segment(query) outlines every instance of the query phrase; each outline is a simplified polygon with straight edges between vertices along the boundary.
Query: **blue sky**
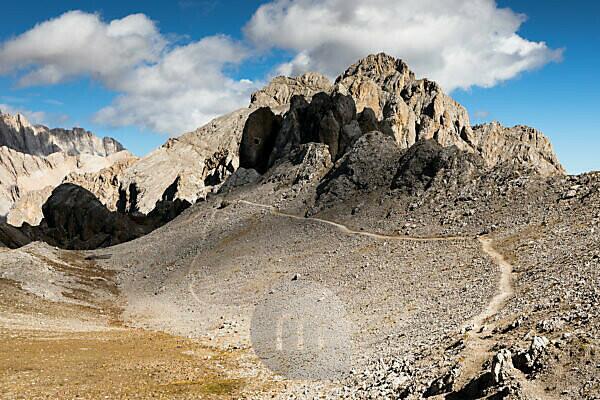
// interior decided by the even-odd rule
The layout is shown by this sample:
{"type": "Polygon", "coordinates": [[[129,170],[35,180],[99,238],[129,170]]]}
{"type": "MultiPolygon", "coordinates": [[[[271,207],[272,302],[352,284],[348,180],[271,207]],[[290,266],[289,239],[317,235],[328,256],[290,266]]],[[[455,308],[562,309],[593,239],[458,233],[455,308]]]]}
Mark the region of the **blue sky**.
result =
{"type": "Polygon", "coordinates": [[[600,4],[592,1],[526,1],[458,0],[372,0],[372,10],[357,0],[256,0],[106,1],[71,1],[49,2],[25,0],[3,4],[3,22],[0,31],[0,108],[23,111],[33,119],[55,126],[82,126],[102,136],[114,136],[139,156],[162,144],[169,137],[192,129],[208,118],[247,103],[247,94],[277,73],[299,73],[310,68],[334,76],[360,55],[383,50],[408,61],[418,74],[439,80],[469,110],[474,123],[498,120],[506,125],[525,124],[538,128],[550,137],[559,156],[571,174],[600,169],[598,118],[600,84],[596,76],[600,68],[600,4]],[[86,47],[73,50],[80,35],[79,22],[104,43],[89,51],[86,47]],[[39,31],[41,40],[31,34],[36,24],[51,20],[58,22],[39,31]],[[118,31],[119,41],[112,43],[116,31],[109,23],[124,19],[118,31]],[[111,58],[113,46],[130,48],[111,58]],[[72,22],[68,32],[57,32],[56,26],[64,26],[72,22]],[[74,9],[79,11],[66,19],[63,14],[74,9]],[[139,30],[146,32],[141,39],[135,34],[139,30]],[[341,21],[333,30],[331,20],[341,21]],[[125,18],[140,13],[143,17],[125,18]],[[30,31],[30,37],[19,36],[30,31]]]}

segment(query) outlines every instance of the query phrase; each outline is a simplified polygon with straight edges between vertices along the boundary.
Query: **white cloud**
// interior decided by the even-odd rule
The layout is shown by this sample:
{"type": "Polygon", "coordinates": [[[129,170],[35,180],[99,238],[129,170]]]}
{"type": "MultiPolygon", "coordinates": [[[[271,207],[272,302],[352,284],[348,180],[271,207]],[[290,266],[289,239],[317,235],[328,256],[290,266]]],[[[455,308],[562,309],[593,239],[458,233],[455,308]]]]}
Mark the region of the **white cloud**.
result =
{"type": "Polygon", "coordinates": [[[176,48],[170,52],[158,63],[138,68],[118,85],[123,94],[112,105],[101,110],[95,117],[98,122],[115,125],[132,125],[148,127],[154,131],[174,134],[193,129],[219,115],[247,105],[253,82],[245,80],[237,81],[226,76],[223,71],[223,65],[240,63],[246,56],[246,50],[225,36],[213,36],[188,45],[176,48]]]}
{"type": "MultiPolygon", "coordinates": [[[[27,32],[0,44],[0,75],[15,75],[22,86],[58,83],[87,76],[99,82],[118,95],[114,101],[95,115],[95,121],[110,126],[134,126],[152,131],[174,135],[192,130],[221,114],[247,105],[249,93],[256,84],[246,79],[234,79],[227,71],[263,49],[280,48],[294,53],[293,61],[279,66],[279,71],[289,75],[314,70],[335,76],[352,63],[370,53],[384,51],[406,60],[418,74],[437,80],[448,90],[475,85],[488,87],[560,58],[562,51],[549,49],[545,43],[526,40],[517,33],[525,18],[508,9],[499,9],[492,0],[289,0],[273,0],[258,9],[245,28],[246,37],[256,46],[252,53],[244,45],[225,36],[212,36],[184,45],[178,44],[172,36],[162,34],[154,22],[142,13],[106,22],[97,14],[73,11],[37,25],[27,32]]],[[[45,120],[39,112],[37,120],[45,120]]]]}
{"type": "Polygon", "coordinates": [[[104,23],[97,14],[91,14],[78,11],[71,11],[51,20],[38,24],[30,30],[15,38],[4,43],[0,48],[0,73],[5,74],[14,71],[26,71],[20,78],[19,83],[24,86],[43,84],[55,84],[80,75],[89,75],[111,85],[139,63],[154,62],[159,59],[166,42],[159,33],[154,23],[143,14],[130,15],[122,19],[114,20],[109,23],[104,23]]]}
{"type": "Polygon", "coordinates": [[[227,77],[223,71],[228,65],[240,63],[248,54],[241,45],[224,36],[211,36],[184,46],[176,45],[159,32],[154,22],[141,13],[108,22],[104,21],[96,14],[73,11],[37,25],[21,35],[0,45],[0,74],[18,73],[20,85],[56,84],[66,80],[88,75],[119,95],[112,104],[99,111],[94,119],[106,125],[117,126],[133,125],[153,131],[175,135],[194,129],[216,116],[247,104],[250,84],[246,81],[237,81],[227,77]]]}
{"type": "Polygon", "coordinates": [[[347,66],[368,54],[383,51],[405,60],[417,74],[436,80],[448,90],[476,86],[490,87],[524,72],[561,59],[563,51],[550,49],[544,42],[529,41],[516,33],[526,18],[508,9],[498,8],[494,0],[274,0],[259,8],[245,28],[247,37],[260,47],[286,49],[297,53],[291,62],[279,66],[279,73],[296,74],[310,70],[322,71],[332,77],[342,72],[347,66]]]}
{"type": "Polygon", "coordinates": [[[477,120],[482,120],[488,118],[490,114],[488,111],[484,110],[478,110],[473,112],[473,118],[477,120]]]}

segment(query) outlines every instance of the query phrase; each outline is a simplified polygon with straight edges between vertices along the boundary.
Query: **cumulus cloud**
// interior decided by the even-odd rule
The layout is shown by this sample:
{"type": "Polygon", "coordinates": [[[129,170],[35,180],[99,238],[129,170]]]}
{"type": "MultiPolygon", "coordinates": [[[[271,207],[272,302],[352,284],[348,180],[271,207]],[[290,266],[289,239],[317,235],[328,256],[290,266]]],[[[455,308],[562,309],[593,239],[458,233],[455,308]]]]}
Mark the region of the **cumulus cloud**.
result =
{"type": "Polygon", "coordinates": [[[4,43],[0,48],[0,73],[5,74],[14,71],[25,71],[18,82],[23,86],[43,84],[55,84],[80,75],[88,75],[111,84],[119,80],[133,68],[141,63],[157,61],[167,43],[159,33],[154,23],[143,14],[135,14],[106,23],[102,21],[98,15],[75,11],[71,11],[51,20],[39,24],[23,34],[4,43]]]}
{"type": "Polygon", "coordinates": [[[0,74],[17,73],[20,85],[56,84],[74,78],[89,76],[118,94],[113,104],[99,111],[94,119],[98,122],[113,126],[133,125],[156,132],[174,135],[194,129],[216,116],[247,104],[249,85],[248,81],[237,81],[226,76],[223,71],[230,65],[239,63],[248,55],[243,46],[224,36],[212,36],[183,46],[170,42],[168,38],[160,33],[155,23],[143,14],[136,14],[108,22],[103,21],[99,15],[73,11],[37,25],[21,35],[0,45],[0,74]]]}
{"type": "MultiPolygon", "coordinates": [[[[246,79],[233,79],[229,69],[266,49],[286,49],[294,55],[292,60],[277,67],[280,73],[294,75],[310,70],[322,72],[334,77],[350,64],[370,53],[384,51],[406,60],[418,74],[437,80],[448,90],[478,86],[489,87],[561,58],[561,51],[549,48],[545,43],[531,41],[519,36],[518,31],[525,18],[509,9],[498,8],[494,0],[273,0],[259,8],[245,27],[246,45],[222,35],[211,36],[186,44],[160,32],[155,22],[140,13],[109,21],[103,20],[100,15],[75,10],[36,25],[28,31],[0,44],[0,75],[14,75],[22,86],[55,84],[88,76],[117,94],[114,101],[96,113],[94,121],[111,126],[134,126],[151,131],[175,135],[192,130],[219,115],[247,105],[249,94],[256,85],[246,79]]],[[[185,1],[177,3],[182,7],[211,5],[213,1],[185,1]]],[[[32,114],[36,120],[45,120],[41,114],[32,114]]]]}
{"type": "Polygon", "coordinates": [[[195,128],[215,117],[243,106],[248,103],[252,83],[244,80],[236,81],[226,76],[223,71],[223,65],[240,63],[247,55],[243,47],[224,36],[213,36],[172,50],[158,63],[138,68],[128,78],[120,83],[119,88],[124,94],[118,97],[112,105],[101,110],[95,117],[98,122],[114,125],[127,125],[146,126],[157,132],[180,133],[195,128]]]}
{"type": "Polygon", "coordinates": [[[550,49],[544,42],[534,42],[519,36],[518,31],[526,17],[506,8],[499,8],[494,0],[344,0],[273,0],[259,8],[245,28],[246,36],[259,46],[290,50],[297,55],[289,62],[278,67],[278,73],[295,75],[310,70],[322,71],[332,77],[342,72],[348,65],[370,53],[383,51],[405,60],[417,74],[436,80],[448,90],[475,86],[490,87],[524,72],[561,59],[563,51],[550,49]]]}

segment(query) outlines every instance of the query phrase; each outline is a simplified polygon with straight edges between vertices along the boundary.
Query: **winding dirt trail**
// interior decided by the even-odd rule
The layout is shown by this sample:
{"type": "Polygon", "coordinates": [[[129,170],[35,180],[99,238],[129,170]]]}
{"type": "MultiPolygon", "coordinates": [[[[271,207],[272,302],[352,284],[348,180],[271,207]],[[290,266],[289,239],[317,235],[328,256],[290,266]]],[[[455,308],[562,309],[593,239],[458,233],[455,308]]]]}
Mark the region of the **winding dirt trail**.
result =
{"type": "Polygon", "coordinates": [[[476,238],[473,236],[411,236],[387,235],[369,232],[352,230],[345,225],[324,219],[312,217],[304,217],[286,213],[279,211],[273,206],[256,203],[245,200],[238,200],[235,202],[269,210],[272,214],[283,217],[304,221],[313,221],[334,227],[343,233],[350,235],[355,235],[373,238],[380,240],[390,240],[413,241],[419,242],[436,241],[453,241],[470,240],[476,238]]]}
{"type": "Polygon", "coordinates": [[[492,298],[484,310],[469,321],[466,326],[470,328],[465,339],[465,347],[462,353],[465,357],[461,362],[461,376],[457,380],[456,384],[458,388],[464,387],[472,379],[476,377],[481,371],[482,364],[493,356],[492,351],[495,342],[488,333],[496,327],[494,323],[488,323],[488,320],[495,316],[506,304],[508,300],[514,293],[512,278],[513,266],[506,261],[505,257],[494,248],[492,239],[485,237],[479,237],[478,239],[481,244],[482,250],[499,265],[501,274],[499,284],[496,295],[492,298]]]}
{"type": "MultiPolygon", "coordinates": [[[[497,292],[484,309],[466,324],[472,328],[468,333],[465,342],[464,357],[461,363],[461,377],[457,383],[457,389],[467,384],[469,380],[477,376],[481,371],[482,364],[492,356],[492,349],[494,342],[489,333],[495,326],[488,321],[496,315],[505,306],[507,301],[514,293],[512,278],[513,266],[507,262],[504,256],[494,248],[492,239],[484,236],[410,236],[390,235],[354,230],[342,224],[320,218],[299,216],[283,212],[272,206],[244,200],[237,200],[233,203],[243,204],[268,210],[274,215],[301,221],[311,221],[328,225],[333,227],[345,234],[362,236],[380,240],[392,240],[422,242],[443,241],[478,240],[482,249],[500,268],[500,278],[497,292]]],[[[189,292],[198,303],[203,303],[195,292],[193,286],[193,276],[189,283],[189,292]]]]}
{"type": "Polygon", "coordinates": [[[498,313],[505,305],[507,301],[514,293],[512,278],[513,266],[506,261],[505,257],[496,250],[493,246],[493,241],[487,237],[479,237],[478,239],[482,246],[482,250],[489,256],[499,265],[501,273],[498,292],[492,299],[486,308],[477,316],[473,319],[473,323],[475,330],[479,330],[483,326],[485,321],[498,313]]]}

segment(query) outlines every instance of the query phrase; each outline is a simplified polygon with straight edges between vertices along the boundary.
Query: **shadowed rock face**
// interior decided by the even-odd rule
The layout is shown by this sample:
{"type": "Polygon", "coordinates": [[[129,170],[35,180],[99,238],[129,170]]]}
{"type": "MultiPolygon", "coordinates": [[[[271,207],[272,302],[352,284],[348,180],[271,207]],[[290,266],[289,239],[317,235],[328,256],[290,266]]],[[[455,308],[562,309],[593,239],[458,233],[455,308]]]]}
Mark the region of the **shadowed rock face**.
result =
{"type": "Polygon", "coordinates": [[[242,167],[255,169],[263,173],[280,159],[284,158],[301,145],[311,143],[321,143],[328,146],[330,156],[334,161],[343,156],[346,152],[366,131],[361,130],[361,126],[367,129],[378,128],[379,124],[371,110],[367,109],[357,116],[355,103],[352,97],[339,94],[332,95],[322,92],[313,96],[310,102],[302,96],[294,96],[290,109],[285,115],[282,120],[267,109],[259,109],[251,115],[246,124],[240,147],[240,162],[242,167]]]}
{"type": "Polygon", "coordinates": [[[448,171],[466,182],[470,178],[484,169],[484,163],[480,156],[466,152],[461,151],[455,147],[443,147],[433,140],[428,140],[419,142],[413,146],[400,158],[396,174],[391,185],[392,189],[400,189],[413,194],[417,194],[426,190],[442,175],[444,171],[448,171]]]}
{"type": "Polygon", "coordinates": [[[62,247],[71,248],[92,248],[103,247],[131,240],[144,234],[145,230],[132,221],[128,216],[110,211],[90,192],[78,186],[70,184],[63,184],[56,189],[43,207],[44,219],[42,225],[43,235],[51,239],[62,247]]]}
{"type": "Polygon", "coordinates": [[[380,188],[388,188],[392,179],[399,160],[404,150],[400,149],[391,136],[375,131],[366,134],[359,138],[354,145],[335,165],[324,178],[317,189],[317,195],[320,203],[331,203],[343,201],[357,192],[372,192],[380,188]]]}
{"type": "Polygon", "coordinates": [[[269,160],[268,155],[274,145],[275,139],[281,127],[282,117],[273,113],[269,107],[262,107],[250,114],[245,125],[240,148],[240,167],[245,168],[252,168],[263,173],[267,170],[269,160]]]}
{"type": "Polygon", "coordinates": [[[278,133],[273,150],[270,156],[270,165],[273,165],[276,160],[288,154],[292,148],[298,145],[312,142],[328,144],[331,157],[335,160],[345,152],[348,143],[361,134],[356,118],[356,109],[353,99],[349,96],[339,95],[329,95],[325,93],[317,93],[309,104],[305,99],[298,97],[293,100],[290,111],[285,115],[282,128],[278,133]]]}
{"type": "Polygon", "coordinates": [[[111,211],[103,204],[89,191],[79,186],[72,184],[62,184],[54,190],[46,203],[42,207],[44,218],[39,226],[33,227],[25,223],[21,228],[15,228],[5,224],[0,225],[0,241],[9,247],[20,247],[34,241],[43,241],[55,246],[67,249],[93,249],[111,246],[136,239],[169,222],[191,205],[180,200],[172,201],[165,198],[157,203],[156,207],[148,216],[123,214],[111,211]]]}

